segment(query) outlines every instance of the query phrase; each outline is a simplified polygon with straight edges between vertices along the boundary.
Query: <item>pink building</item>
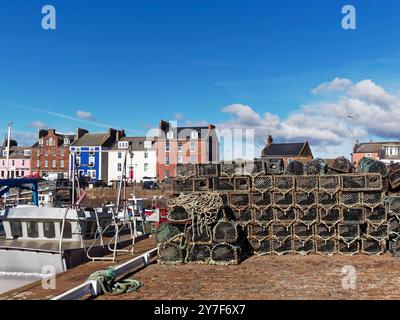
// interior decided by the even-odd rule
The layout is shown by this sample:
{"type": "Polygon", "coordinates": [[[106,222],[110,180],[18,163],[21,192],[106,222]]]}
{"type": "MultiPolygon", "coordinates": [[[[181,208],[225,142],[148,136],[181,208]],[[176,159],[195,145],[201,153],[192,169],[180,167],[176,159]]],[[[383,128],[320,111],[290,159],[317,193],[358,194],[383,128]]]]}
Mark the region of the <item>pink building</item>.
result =
{"type": "MultiPolygon", "coordinates": [[[[8,164],[9,178],[14,178],[30,176],[31,174],[31,147],[25,147],[11,146],[10,149],[9,159],[8,164]]],[[[0,160],[0,179],[4,179],[7,178],[7,150],[4,146],[2,149],[1,147],[0,160]]]]}

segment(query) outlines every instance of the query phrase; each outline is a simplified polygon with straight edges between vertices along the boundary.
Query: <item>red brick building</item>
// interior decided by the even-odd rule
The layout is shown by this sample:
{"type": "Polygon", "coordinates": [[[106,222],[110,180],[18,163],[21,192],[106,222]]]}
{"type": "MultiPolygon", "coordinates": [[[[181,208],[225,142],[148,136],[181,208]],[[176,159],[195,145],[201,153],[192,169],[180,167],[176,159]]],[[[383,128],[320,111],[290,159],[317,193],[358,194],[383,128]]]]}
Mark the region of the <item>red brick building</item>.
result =
{"type": "Polygon", "coordinates": [[[159,134],[156,139],[157,161],[157,177],[160,182],[169,177],[174,177],[176,173],[175,169],[177,163],[200,163],[215,162],[219,161],[219,142],[214,125],[210,124],[207,126],[197,127],[193,126],[189,127],[179,127],[167,121],[161,120],[159,127],[159,134]]]}
{"type": "Polygon", "coordinates": [[[33,175],[41,177],[52,176],[62,176],[65,178],[69,178],[70,145],[81,136],[82,136],[89,131],[78,128],[76,135],[72,135],[56,133],[55,129],[50,129],[46,130],[42,129],[38,130],[37,142],[32,147],[32,157],[31,166],[33,175]]]}

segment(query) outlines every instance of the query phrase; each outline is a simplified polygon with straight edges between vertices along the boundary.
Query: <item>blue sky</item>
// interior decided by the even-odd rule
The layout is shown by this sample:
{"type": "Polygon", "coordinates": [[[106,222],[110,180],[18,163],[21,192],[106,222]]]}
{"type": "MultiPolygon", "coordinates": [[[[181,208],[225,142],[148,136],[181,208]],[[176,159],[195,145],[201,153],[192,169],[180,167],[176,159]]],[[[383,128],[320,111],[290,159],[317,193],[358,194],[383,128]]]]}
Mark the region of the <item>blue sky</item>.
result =
{"type": "MultiPolygon", "coordinates": [[[[301,106],[339,102],[342,94],[312,95],[311,90],[321,84],[337,78],[350,80],[355,84],[370,79],[390,94],[397,96],[400,91],[400,18],[400,2],[371,0],[354,1],[242,0],[223,1],[215,0],[42,0],[1,0],[0,8],[0,127],[4,132],[8,122],[13,121],[15,131],[21,140],[28,143],[40,123],[64,132],[74,131],[77,125],[97,132],[109,125],[127,129],[130,135],[140,134],[157,125],[159,120],[179,118],[182,124],[208,122],[227,126],[247,120],[230,111],[222,112],[223,108],[236,104],[250,107],[253,112],[262,116],[266,111],[277,117],[283,122],[294,113],[302,112],[301,106]],[[57,11],[57,30],[43,30],[41,26],[41,7],[47,4],[54,5],[57,11]],[[346,4],[351,4],[357,9],[357,30],[343,30],[341,26],[341,8],[346,4]],[[90,122],[76,121],[78,111],[82,111],[79,116],[90,120],[90,122]]],[[[381,133],[369,130],[364,122],[354,124],[360,127],[360,138],[396,138],[397,131],[381,133]]],[[[344,150],[343,144],[319,138],[312,141],[316,147],[322,146],[321,153],[336,153],[344,150]]],[[[300,134],[282,134],[273,131],[278,140],[291,141],[308,138],[300,134]]]]}

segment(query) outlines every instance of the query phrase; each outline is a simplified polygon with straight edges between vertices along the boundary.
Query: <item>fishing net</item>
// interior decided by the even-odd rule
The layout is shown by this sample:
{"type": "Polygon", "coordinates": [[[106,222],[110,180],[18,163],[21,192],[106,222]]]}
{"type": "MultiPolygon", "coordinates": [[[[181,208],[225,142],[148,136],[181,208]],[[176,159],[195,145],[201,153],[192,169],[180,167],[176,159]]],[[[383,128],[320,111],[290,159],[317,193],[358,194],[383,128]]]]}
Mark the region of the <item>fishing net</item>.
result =
{"type": "Polygon", "coordinates": [[[246,192],[243,192],[237,191],[235,192],[231,192],[229,202],[231,207],[234,208],[245,208],[249,206],[250,204],[250,194],[246,192]]]}
{"type": "Polygon", "coordinates": [[[186,178],[195,177],[197,174],[196,165],[192,163],[179,163],[177,164],[176,165],[176,177],[186,179],[186,178]]]}
{"type": "Polygon", "coordinates": [[[293,252],[293,243],[291,239],[287,239],[283,240],[273,239],[272,242],[272,252],[277,255],[281,255],[288,254],[293,252]]]}
{"type": "Polygon", "coordinates": [[[271,190],[273,186],[272,177],[273,176],[266,176],[260,175],[256,177],[253,177],[252,180],[252,189],[260,192],[267,191],[271,190]]]}
{"type": "Polygon", "coordinates": [[[326,225],[331,226],[336,224],[340,222],[341,220],[341,215],[340,208],[338,207],[334,207],[330,209],[328,209],[320,208],[319,210],[320,222],[326,225]]]}
{"type": "Polygon", "coordinates": [[[252,207],[260,209],[264,209],[271,206],[272,204],[272,198],[270,193],[268,192],[252,192],[251,195],[251,203],[252,207]]]}
{"type": "Polygon", "coordinates": [[[275,221],[274,213],[273,210],[275,210],[271,207],[269,207],[265,209],[257,209],[257,208],[252,210],[253,214],[253,221],[261,225],[266,226],[270,225],[271,223],[275,221]]]}
{"type": "Polygon", "coordinates": [[[283,210],[279,208],[275,208],[274,210],[275,220],[280,223],[285,225],[289,225],[296,221],[296,210],[292,208],[292,209],[287,210],[283,210]]]}
{"type": "Polygon", "coordinates": [[[315,245],[314,240],[310,239],[304,241],[297,239],[296,238],[293,242],[293,244],[294,252],[301,255],[306,255],[311,254],[315,252],[315,245]]]}
{"type": "Polygon", "coordinates": [[[338,192],[340,188],[340,176],[338,175],[321,175],[319,178],[319,190],[325,192],[329,194],[333,194],[338,192]]]}
{"type": "Polygon", "coordinates": [[[213,178],[213,190],[216,191],[233,191],[234,189],[234,182],[233,178],[230,178],[220,177],[218,178],[213,178]]]}
{"type": "Polygon", "coordinates": [[[379,255],[383,253],[384,253],[386,246],[386,241],[380,241],[373,239],[362,239],[361,242],[361,247],[362,253],[370,255],[379,255]]]}
{"type": "Polygon", "coordinates": [[[286,193],[274,192],[273,195],[273,205],[281,209],[287,209],[293,206],[294,204],[294,198],[292,193],[286,193]]]}
{"type": "Polygon", "coordinates": [[[370,173],[368,174],[366,174],[366,189],[370,191],[381,191],[383,188],[383,184],[382,177],[380,174],[370,173]]]}
{"type": "Polygon", "coordinates": [[[241,246],[237,245],[234,245],[226,243],[220,243],[213,246],[211,252],[211,258],[210,263],[220,265],[234,265],[239,263],[244,258],[244,254],[241,246]]]}
{"type": "Polygon", "coordinates": [[[273,223],[271,226],[272,237],[275,239],[280,240],[284,240],[292,237],[293,230],[292,225],[288,225],[277,223],[273,223]]]}
{"type": "Polygon", "coordinates": [[[366,220],[365,215],[365,209],[361,207],[356,207],[352,208],[342,208],[342,222],[345,224],[355,224],[353,225],[361,224],[365,223],[366,220]]]}
{"type": "Polygon", "coordinates": [[[250,181],[250,177],[235,177],[234,180],[235,190],[242,191],[246,191],[250,190],[251,186],[250,181]]]}
{"type": "Polygon", "coordinates": [[[313,237],[314,233],[314,229],[313,226],[307,225],[301,223],[297,223],[293,225],[293,233],[295,238],[303,241],[308,240],[313,237]]]}
{"type": "Polygon", "coordinates": [[[316,205],[317,203],[317,194],[314,192],[295,192],[295,203],[297,207],[303,210],[306,210],[316,205]]]}
{"type": "Polygon", "coordinates": [[[368,224],[367,227],[367,234],[368,238],[371,238],[379,241],[384,240],[388,238],[389,234],[388,235],[389,229],[388,224],[382,224],[378,226],[373,226],[375,225],[368,224]]]}
{"type": "Polygon", "coordinates": [[[360,245],[359,241],[349,242],[347,242],[340,240],[337,243],[338,248],[338,252],[343,255],[354,255],[359,253],[360,251],[360,245]]]}
{"type": "Polygon", "coordinates": [[[265,163],[267,174],[277,175],[282,173],[284,170],[284,163],[282,159],[267,159],[265,162],[265,163]]]}
{"type": "Polygon", "coordinates": [[[158,245],[158,259],[159,263],[164,264],[182,264],[184,263],[185,253],[185,248],[186,247],[181,244],[172,242],[166,242],[158,245]]]}
{"type": "Polygon", "coordinates": [[[324,192],[318,192],[318,205],[323,208],[326,209],[331,208],[338,205],[339,198],[337,193],[333,194],[331,194],[324,192]]]}
{"type": "Polygon", "coordinates": [[[250,223],[252,224],[247,225],[247,232],[248,238],[257,239],[262,239],[269,238],[271,235],[271,228],[268,226],[264,226],[254,223],[250,223]]]}
{"type": "Polygon", "coordinates": [[[230,221],[220,220],[214,227],[212,233],[214,243],[234,243],[238,241],[239,237],[239,229],[237,223],[230,221]]]}
{"type": "Polygon", "coordinates": [[[356,240],[360,237],[360,229],[359,225],[349,225],[339,224],[338,227],[338,238],[346,242],[352,242],[356,240]]]}
{"type": "Polygon", "coordinates": [[[369,223],[375,225],[379,225],[387,221],[387,219],[386,208],[382,205],[380,205],[374,208],[365,208],[366,220],[369,223]]]}
{"type": "Polygon", "coordinates": [[[336,237],[336,230],[335,226],[328,226],[324,224],[316,224],[315,227],[315,235],[318,239],[322,240],[326,240],[335,239],[336,237]]]}
{"type": "Polygon", "coordinates": [[[243,162],[237,161],[222,161],[220,165],[220,175],[223,176],[227,177],[231,177],[242,174],[242,170],[243,162]]]}
{"type": "Polygon", "coordinates": [[[246,175],[248,175],[254,177],[260,175],[265,175],[266,173],[265,162],[261,160],[255,160],[253,161],[246,161],[244,164],[244,170],[243,174],[246,175]]]}
{"type": "Polygon", "coordinates": [[[287,174],[295,175],[299,176],[304,174],[304,166],[302,162],[296,160],[292,160],[288,165],[286,169],[287,174]]]}
{"type": "Polygon", "coordinates": [[[304,170],[305,174],[310,175],[316,175],[325,174],[327,171],[327,164],[325,160],[318,158],[308,161],[304,167],[304,170]]]}
{"type": "Polygon", "coordinates": [[[315,207],[311,207],[306,210],[298,209],[296,211],[296,220],[308,226],[314,224],[318,219],[318,210],[316,206],[315,207]]]}
{"type": "Polygon", "coordinates": [[[316,252],[317,254],[324,255],[332,255],[336,253],[337,251],[337,247],[336,240],[332,239],[327,240],[323,240],[317,239],[315,242],[316,252]]]}
{"type": "Polygon", "coordinates": [[[183,233],[184,227],[183,225],[176,225],[166,222],[167,223],[163,223],[156,229],[155,236],[157,243],[163,243],[168,241],[183,233]]]}
{"type": "Polygon", "coordinates": [[[271,241],[268,239],[259,240],[261,239],[255,239],[251,238],[253,239],[249,239],[249,243],[251,248],[252,249],[254,254],[259,256],[272,254],[271,253],[271,241]]]}
{"type": "Polygon", "coordinates": [[[363,204],[367,207],[372,209],[382,205],[384,200],[384,193],[380,191],[371,191],[369,192],[363,192],[363,204]]]}
{"type": "Polygon", "coordinates": [[[204,264],[209,263],[210,258],[211,254],[211,247],[210,245],[202,244],[189,244],[187,247],[187,251],[186,255],[185,262],[189,264],[204,264]]]}
{"type": "Polygon", "coordinates": [[[300,176],[296,177],[296,190],[302,192],[310,192],[317,191],[318,189],[318,185],[319,177],[317,176],[313,176],[309,175],[311,176],[300,176]]]}
{"type": "Polygon", "coordinates": [[[335,159],[332,165],[329,169],[339,173],[351,173],[352,171],[352,167],[351,163],[347,158],[343,157],[339,157],[335,159]]]}
{"type": "Polygon", "coordinates": [[[173,193],[175,194],[179,194],[183,192],[193,192],[193,179],[189,178],[190,179],[174,179],[173,182],[173,193]]]}
{"type": "Polygon", "coordinates": [[[342,190],[345,191],[362,191],[366,189],[366,182],[365,175],[351,174],[353,175],[343,175],[341,176],[342,182],[342,190]]]}
{"type": "Polygon", "coordinates": [[[189,213],[184,207],[180,206],[176,206],[168,213],[167,218],[171,223],[178,223],[183,224],[191,221],[191,218],[189,213]]]}
{"type": "Polygon", "coordinates": [[[186,239],[189,244],[211,244],[213,239],[212,240],[211,230],[209,226],[205,224],[204,225],[197,223],[195,223],[188,226],[185,233],[186,239]]]}
{"type": "Polygon", "coordinates": [[[344,191],[340,193],[339,198],[339,204],[345,207],[350,207],[359,206],[362,204],[361,193],[359,192],[352,192],[344,191]]]}
{"type": "Polygon", "coordinates": [[[193,181],[193,188],[195,192],[203,192],[210,191],[212,190],[211,181],[210,179],[206,178],[194,178],[193,181]]]}
{"type": "Polygon", "coordinates": [[[212,163],[200,163],[202,164],[197,164],[197,169],[198,177],[210,178],[213,177],[218,177],[219,169],[218,171],[219,165],[220,164],[212,163]]]}
{"type": "Polygon", "coordinates": [[[295,180],[293,176],[273,176],[274,184],[274,190],[281,193],[285,194],[295,189],[295,180]]]}
{"type": "Polygon", "coordinates": [[[248,208],[238,209],[232,209],[236,222],[237,222],[241,225],[245,225],[253,221],[252,209],[247,207],[248,208]]]}

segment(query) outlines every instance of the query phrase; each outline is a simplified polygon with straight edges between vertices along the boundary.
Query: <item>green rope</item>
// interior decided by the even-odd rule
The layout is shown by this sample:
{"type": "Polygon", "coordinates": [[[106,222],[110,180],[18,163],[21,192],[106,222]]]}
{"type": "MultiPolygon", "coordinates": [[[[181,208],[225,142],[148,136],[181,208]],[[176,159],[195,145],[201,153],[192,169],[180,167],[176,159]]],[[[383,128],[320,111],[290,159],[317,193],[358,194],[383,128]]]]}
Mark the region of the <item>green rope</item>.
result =
{"type": "Polygon", "coordinates": [[[117,295],[132,292],[137,290],[144,285],[143,283],[137,280],[132,279],[128,279],[122,280],[117,282],[115,281],[116,273],[115,269],[111,268],[105,270],[100,270],[93,273],[88,277],[88,280],[95,280],[99,283],[103,293],[107,295],[117,295]]]}

